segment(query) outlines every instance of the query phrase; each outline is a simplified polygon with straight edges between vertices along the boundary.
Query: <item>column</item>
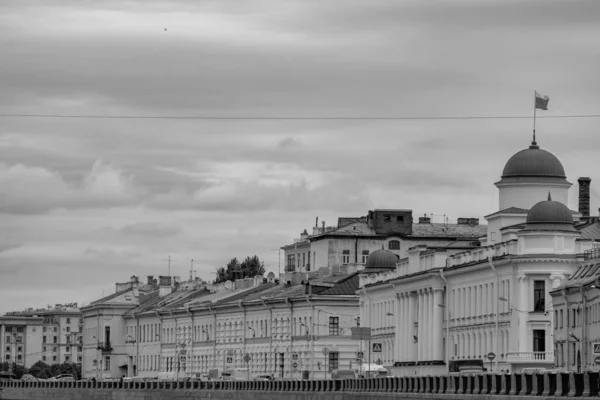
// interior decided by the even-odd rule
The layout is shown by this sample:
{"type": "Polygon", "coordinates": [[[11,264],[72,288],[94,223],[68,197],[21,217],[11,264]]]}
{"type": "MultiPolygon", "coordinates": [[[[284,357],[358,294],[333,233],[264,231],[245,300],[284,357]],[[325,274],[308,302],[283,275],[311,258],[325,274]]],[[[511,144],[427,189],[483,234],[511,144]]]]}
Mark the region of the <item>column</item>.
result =
{"type": "Polygon", "coordinates": [[[393,361],[400,361],[401,359],[400,353],[401,335],[401,330],[402,328],[400,324],[404,319],[403,318],[401,306],[401,299],[400,293],[395,293],[394,303],[395,307],[394,314],[394,338],[393,347],[393,361]]]}
{"type": "MultiPolygon", "coordinates": [[[[442,313],[444,309],[437,305],[443,303],[442,299],[443,291],[442,289],[436,288],[433,293],[434,304],[433,313],[433,344],[432,348],[433,354],[432,360],[444,360],[442,341],[443,343],[443,331],[442,333],[443,325],[443,315],[442,313]]],[[[446,338],[446,346],[450,346],[449,339],[450,338],[446,338]]]]}
{"type": "Polygon", "coordinates": [[[428,323],[427,336],[428,336],[427,355],[428,355],[427,360],[433,360],[433,346],[431,345],[434,339],[433,331],[434,317],[434,309],[439,308],[434,302],[434,294],[432,289],[428,289],[428,305],[429,303],[428,312],[428,323]]]}
{"type": "MultiPolygon", "coordinates": [[[[518,351],[523,352],[529,351],[529,344],[527,341],[528,338],[527,313],[518,313],[519,323],[519,337],[518,339],[519,343],[518,347],[518,351]]],[[[518,276],[520,288],[520,296],[519,303],[516,307],[524,311],[530,311],[529,302],[529,280],[525,274],[523,274],[518,276]]]]}
{"type": "Polygon", "coordinates": [[[409,312],[410,308],[410,293],[403,293],[403,306],[405,318],[404,321],[404,325],[403,348],[402,350],[403,354],[403,360],[408,362],[411,358],[410,348],[410,341],[411,335],[410,335],[412,323],[411,319],[412,317],[409,312]]]}
{"type": "Polygon", "coordinates": [[[429,310],[430,306],[429,295],[429,290],[425,289],[423,293],[423,317],[424,329],[420,335],[419,341],[423,340],[422,347],[422,360],[429,360],[428,356],[430,344],[429,337],[429,333],[430,329],[429,324],[429,318],[430,314],[429,310]]]}
{"type": "Polygon", "coordinates": [[[417,305],[416,303],[417,311],[417,316],[418,328],[417,335],[418,339],[417,344],[417,357],[415,361],[422,360],[422,345],[423,341],[422,337],[423,327],[423,294],[420,290],[417,295],[417,305]]]}
{"type": "Polygon", "coordinates": [[[418,346],[414,343],[413,336],[413,328],[416,317],[415,312],[416,314],[416,309],[418,298],[417,294],[415,292],[414,294],[410,293],[409,296],[409,321],[408,319],[409,327],[409,334],[408,338],[409,346],[406,350],[410,349],[410,356],[409,361],[417,361],[417,354],[418,346]]]}

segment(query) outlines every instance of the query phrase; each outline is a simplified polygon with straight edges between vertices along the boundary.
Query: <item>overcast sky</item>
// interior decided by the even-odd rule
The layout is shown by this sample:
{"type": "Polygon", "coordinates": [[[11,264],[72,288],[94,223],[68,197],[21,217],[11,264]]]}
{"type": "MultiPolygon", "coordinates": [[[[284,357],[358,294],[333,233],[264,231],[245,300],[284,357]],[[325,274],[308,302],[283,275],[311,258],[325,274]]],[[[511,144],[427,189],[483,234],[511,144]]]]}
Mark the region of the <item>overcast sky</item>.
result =
{"type": "MultiPolygon", "coordinates": [[[[278,269],[278,248],[313,226],[316,217],[332,226],[339,216],[360,216],[375,208],[411,208],[415,218],[424,213],[460,217],[480,217],[497,210],[497,181],[508,158],[531,142],[534,88],[550,97],[549,111],[538,111],[539,116],[600,114],[600,1],[517,0],[427,1],[321,0],[211,1],[123,0],[115,1],[1,0],[0,5],[0,114],[255,117],[391,117],[522,116],[526,119],[436,120],[307,120],[92,119],[0,117],[0,312],[67,302],[86,303],[114,291],[114,282],[167,273],[167,256],[173,257],[172,273],[187,278],[192,257],[198,276],[208,279],[231,258],[257,254],[272,272],[278,269]]],[[[577,209],[577,177],[592,177],[592,210],[596,216],[600,193],[598,118],[537,119],[538,143],[560,158],[572,183],[569,208],[577,209]]]]}

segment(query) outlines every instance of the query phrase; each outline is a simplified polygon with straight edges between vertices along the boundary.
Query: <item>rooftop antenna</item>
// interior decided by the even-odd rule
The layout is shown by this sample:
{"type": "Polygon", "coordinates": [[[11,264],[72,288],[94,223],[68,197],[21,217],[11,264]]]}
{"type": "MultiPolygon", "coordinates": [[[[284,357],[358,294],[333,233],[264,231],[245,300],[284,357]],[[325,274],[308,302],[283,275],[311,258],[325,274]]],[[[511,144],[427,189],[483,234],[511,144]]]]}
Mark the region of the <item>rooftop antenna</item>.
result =
{"type": "Polygon", "coordinates": [[[171,255],[169,255],[167,260],[161,260],[163,261],[167,261],[168,263],[168,275],[170,278],[171,274],[171,262],[176,260],[172,260],[170,256],[171,255]]]}
{"type": "Polygon", "coordinates": [[[194,263],[194,259],[191,259],[190,272],[190,281],[193,281],[193,276],[194,268],[193,270],[194,263]]]}

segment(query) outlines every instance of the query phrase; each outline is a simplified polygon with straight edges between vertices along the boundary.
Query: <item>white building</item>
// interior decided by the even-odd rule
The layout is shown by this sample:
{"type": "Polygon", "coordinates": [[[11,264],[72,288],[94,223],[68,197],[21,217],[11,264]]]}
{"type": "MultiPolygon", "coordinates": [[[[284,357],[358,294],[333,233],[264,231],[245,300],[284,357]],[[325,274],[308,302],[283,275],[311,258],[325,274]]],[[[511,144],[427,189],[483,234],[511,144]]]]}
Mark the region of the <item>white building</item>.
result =
{"type": "MultiPolygon", "coordinates": [[[[403,375],[440,373],[458,370],[465,365],[516,371],[528,366],[549,367],[555,364],[552,325],[553,309],[548,291],[561,285],[575,270],[580,260],[579,254],[592,247],[596,232],[579,218],[586,215],[585,206],[580,212],[570,211],[566,205],[569,186],[562,165],[556,157],[538,147],[535,141],[529,148],[519,152],[509,159],[498,182],[500,211],[487,215],[488,233],[481,241],[482,246],[465,252],[456,253],[423,246],[409,247],[409,254],[394,266],[392,256],[379,255],[380,261],[364,269],[360,280],[361,317],[366,319],[376,335],[380,335],[386,355],[383,361],[397,373],[403,375]],[[488,353],[494,353],[494,362],[489,364],[488,353]]],[[[583,191],[579,198],[585,203],[587,192],[583,191]]]]}
{"type": "Polygon", "coordinates": [[[349,369],[351,361],[355,361],[361,344],[351,339],[350,328],[356,326],[358,318],[358,272],[329,268],[323,268],[313,272],[311,277],[298,284],[276,282],[272,273],[268,278],[258,277],[215,285],[198,282],[175,282],[168,277],[159,277],[159,281],[148,280],[148,284],[141,285],[135,276],[129,284],[118,286],[116,292],[83,308],[84,324],[84,351],[83,372],[85,377],[100,379],[134,376],[156,377],[161,372],[170,374],[175,378],[200,376],[215,368],[249,368],[249,375],[266,374],[287,377],[326,377],[335,368],[349,369]]]}

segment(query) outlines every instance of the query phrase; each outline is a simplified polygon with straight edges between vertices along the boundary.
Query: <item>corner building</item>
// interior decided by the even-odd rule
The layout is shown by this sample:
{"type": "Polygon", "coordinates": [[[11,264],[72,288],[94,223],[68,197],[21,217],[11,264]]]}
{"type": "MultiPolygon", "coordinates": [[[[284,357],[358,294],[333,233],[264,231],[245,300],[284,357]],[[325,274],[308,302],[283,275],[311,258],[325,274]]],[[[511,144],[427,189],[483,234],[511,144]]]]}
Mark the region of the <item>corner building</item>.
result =
{"type": "Polygon", "coordinates": [[[574,211],[567,208],[569,183],[560,160],[534,143],[509,159],[498,182],[500,210],[487,216],[487,234],[481,237],[477,246],[466,251],[454,252],[424,245],[410,248],[407,257],[401,258],[395,266],[375,265],[362,271],[359,286],[361,320],[367,321],[373,329],[374,340],[381,339],[391,343],[393,360],[385,363],[396,375],[425,375],[476,369],[519,371],[524,367],[552,368],[555,364],[553,336],[553,308],[549,292],[563,284],[575,271],[581,261],[581,254],[597,246],[600,235],[589,222],[589,210],[581,206],[589,203],[589,190],[580,193],[580,210],[574,211]],[[386,304],[381,312],[379,304],[386,304]]]}

